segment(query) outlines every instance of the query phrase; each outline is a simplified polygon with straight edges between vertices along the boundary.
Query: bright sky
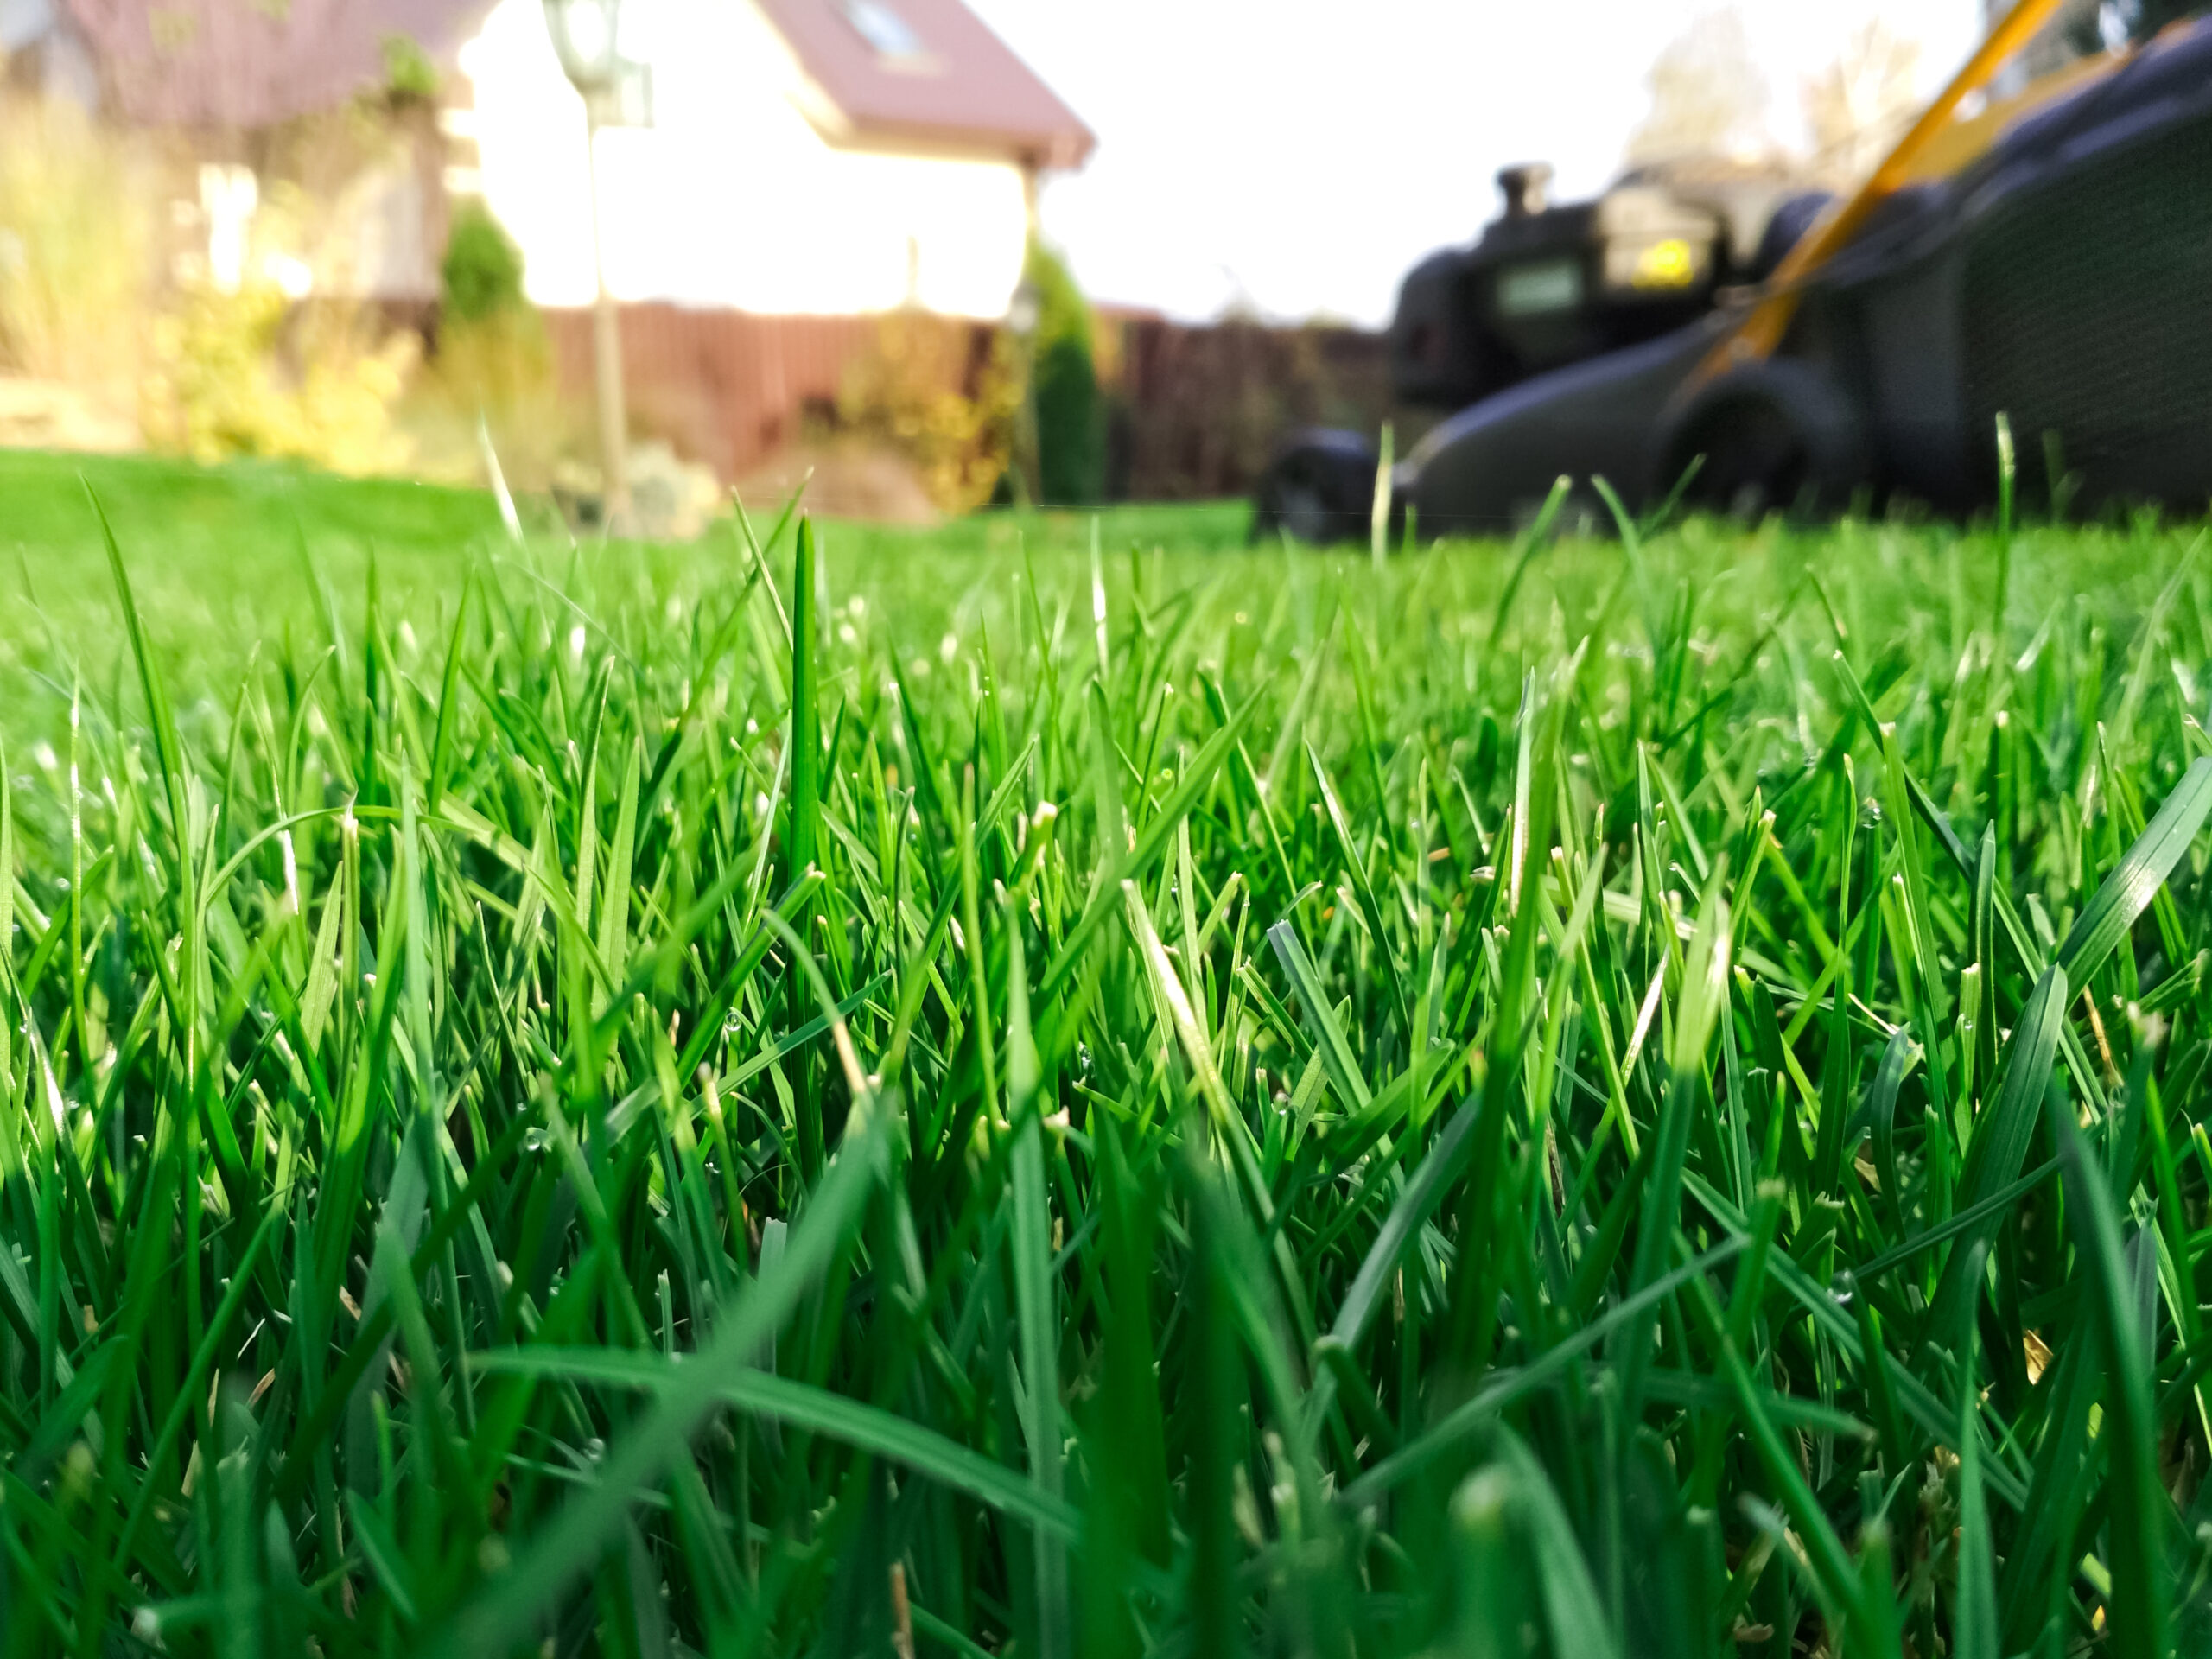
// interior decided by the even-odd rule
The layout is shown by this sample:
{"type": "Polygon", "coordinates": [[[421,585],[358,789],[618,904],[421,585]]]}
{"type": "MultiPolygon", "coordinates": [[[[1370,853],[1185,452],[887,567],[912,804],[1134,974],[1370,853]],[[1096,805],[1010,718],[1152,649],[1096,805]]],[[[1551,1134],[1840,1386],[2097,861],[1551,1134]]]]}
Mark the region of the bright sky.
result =
{"type": "MultiPolygon", "coordinates": [[[[1602,189],[1649,102],[1643,76],[1661,50],[1715,0],[969,0],[969,3],[1074,107],[1100,138],[1085,170],[1047,182],[1041,204],[1045,226],[1092,296],[1205,319],[1240,300],[1274,317],[1328,315],[1373,324],[1387,319],[1400,276],[1427,251],[1469,239],[1496,211],[1495,169],[1514,161],[1547,159],[1556,167],[1555,200],[1602,189]]],[[[1922,41],[1922,94],[1931,95],[1980,36],[1981,0],[1740,0],[1736,7],[1770,84],[1771,124],[1783,142],[1801,141],[1800,81],[1834,57],[1849,32],[1878,12],[1897,33],[1922,41]]]]}

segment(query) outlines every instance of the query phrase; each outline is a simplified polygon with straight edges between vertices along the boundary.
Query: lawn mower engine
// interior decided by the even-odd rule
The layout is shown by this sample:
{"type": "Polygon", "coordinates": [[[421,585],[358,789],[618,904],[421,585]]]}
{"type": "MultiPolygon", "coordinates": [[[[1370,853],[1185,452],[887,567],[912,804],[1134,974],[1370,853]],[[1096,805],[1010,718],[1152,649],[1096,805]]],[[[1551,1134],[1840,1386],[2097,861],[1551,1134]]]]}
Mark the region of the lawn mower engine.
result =
{"type": "MultiPolygon", "coordinates": [[[[1453,412],[1542,372],[1672,334],[1712,309],[1726,288],[1761,282],[1831,198],[1775,167],[1698,159],[1632,169],[1595,200],[1554,206],[1546,200],[1552,168],[1541,162],[1505,168],[1497,175],[1505,207],[1473,245],[1433,253],[1404,278],[1388,337],[1394,397],[1410,408],[1453,412]]],[[[1357,432],[1304,429],[1280,444],[1255,493],[1255,537],[1281,532],[1317,543],[1365,535],[1370,525],[1379,457],[1373,440],[1357,432]]]]}

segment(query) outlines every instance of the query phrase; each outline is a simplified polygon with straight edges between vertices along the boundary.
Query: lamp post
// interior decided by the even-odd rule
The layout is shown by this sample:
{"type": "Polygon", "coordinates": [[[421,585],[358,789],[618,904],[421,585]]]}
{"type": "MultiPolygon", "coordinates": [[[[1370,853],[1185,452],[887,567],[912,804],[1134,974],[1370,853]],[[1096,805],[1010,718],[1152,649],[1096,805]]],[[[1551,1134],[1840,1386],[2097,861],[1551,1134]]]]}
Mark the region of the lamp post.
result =
{"type": "Polygon", "coordinates": [[[622,64],[617,51],[618,0],[543,0],[550,33],[565,74],[583,101],[587,124],[587,168],[595,282],[594,332],[597,411],[602,476],[602,526],[609,530],[626,526],[631,514],[626,463],[626,427],[617,312],[606,278],[597,159],[598,133],[613,109],[622,64]]]}

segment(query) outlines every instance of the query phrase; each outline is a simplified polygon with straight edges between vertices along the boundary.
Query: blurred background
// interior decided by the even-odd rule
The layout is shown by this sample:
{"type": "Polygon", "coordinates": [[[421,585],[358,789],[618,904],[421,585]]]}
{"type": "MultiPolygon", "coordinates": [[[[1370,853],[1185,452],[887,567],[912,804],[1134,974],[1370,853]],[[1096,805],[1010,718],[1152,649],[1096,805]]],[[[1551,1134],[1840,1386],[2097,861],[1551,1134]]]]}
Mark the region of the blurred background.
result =
{"type": "MultiPolygon", "coordinates": [[[[1472,0],[1288,6],[1243,0],[0,0],[0,446],[282,458],[336,471],[509,486],[582,524],[677,537],[697,533],[728,499],[777,496],[810,472],[816,507],[855,517],[920,521],[998,504],[1211,499],[1242,493],[1290,426],[1414,427],[1391,403],[1385,327],[1401,277],[1429,251],[1469,242],[1498,213],[1501,168],[1548,162],[1552,200],[1592,197],[1633,168],[1840,189],[1865,174],[1993,22],[1981,2],[1592,0],[1540,6],[1472,0]]],[[[2037,74],[2143,37],[2187,9],[2174,0],[2073,0],[2011,73],[2037,74]]]]}

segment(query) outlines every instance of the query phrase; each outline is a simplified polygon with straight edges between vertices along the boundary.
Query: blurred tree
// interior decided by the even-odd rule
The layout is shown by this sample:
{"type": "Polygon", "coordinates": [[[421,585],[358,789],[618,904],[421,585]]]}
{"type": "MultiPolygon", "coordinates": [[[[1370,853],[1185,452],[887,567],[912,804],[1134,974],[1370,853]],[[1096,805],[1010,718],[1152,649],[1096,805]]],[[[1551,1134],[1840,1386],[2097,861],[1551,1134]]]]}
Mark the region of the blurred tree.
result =
{"type": "Polygon", "coordinates": [[[1094,322],[1090,308],[1064,262],[1039,242],[1031,242],[1024,276],[1037,295],[1038,321],[1033,340],[1033,382],[1042,499],[1050,505],[1079,505],[1097,502],[1103,492],[1106,428],[1094,359],[1094,322]]]}
{"type": "Polygon", "coordinates": [[[1917,112],[1921,45],[1897,35],[1878,16],[1852,32],[1835,60],[1804,83],[1801,92],[1819,173],[1841,185],[1853,184],[1865,176],[1893,146],[1917,112]]]}
{"type": "Polygon", "coordinates": [[[1631,167],[1691,156],[1761,155],[1775,147],[1766,123],[1770,95],[1766,80],[1753,58],[1741,14],[1731,7],[1702,14],[1662,53],[1647,76],[1652,108],[1628,140],[1625,159],[1631,167]]]}

